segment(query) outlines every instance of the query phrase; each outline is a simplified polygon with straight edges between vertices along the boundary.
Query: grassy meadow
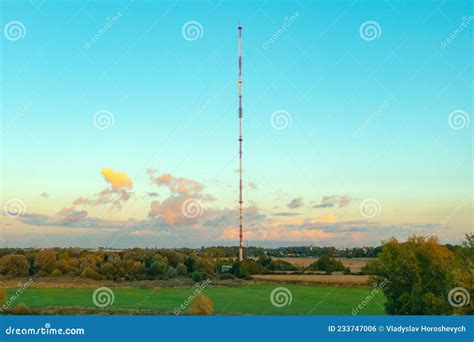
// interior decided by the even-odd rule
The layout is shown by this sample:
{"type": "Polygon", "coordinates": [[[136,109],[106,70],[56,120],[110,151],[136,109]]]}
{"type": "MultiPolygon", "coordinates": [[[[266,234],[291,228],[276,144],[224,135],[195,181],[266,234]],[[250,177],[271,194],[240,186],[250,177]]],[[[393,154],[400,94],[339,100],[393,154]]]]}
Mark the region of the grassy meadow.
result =
{"type": "MultiPolygon", "coordinates": [[[[372,288],[363,288],[336,286],[322,286],[298,284],[252,284],[247,286],[235,287],[209,287],[204,290],[205,294],[214,302],[215,314],[230,315],[351,315],[353,308],[357,307],[371,292],[372,288]],[[290,304],[280,308],[271,304],[270,297],[272,291],[279,286],[283,286],[291,292],[292,299],[290,304]]],[[[94,288],[30,288],[21,296],[21,300],[16,305],[21,303],[27,305],[33,312],[46,313],[57,313],[118,314],[136,313],[153,314],[173,314],[174,310],[184,303],[189,296],[193,294],[195,288],[191,287],[169,288],[122,288],[112,288],[114,295],[114,303],[106,308],[97,308],[92,301],[94,288]]],[[[359,314],[364,315],[385,315],[383,305],[385,299],[382,293],[378,293],[364,308],[359,314]]],[[[9,295],[13,294],[16,289],[9,289],[9,295]]]]}

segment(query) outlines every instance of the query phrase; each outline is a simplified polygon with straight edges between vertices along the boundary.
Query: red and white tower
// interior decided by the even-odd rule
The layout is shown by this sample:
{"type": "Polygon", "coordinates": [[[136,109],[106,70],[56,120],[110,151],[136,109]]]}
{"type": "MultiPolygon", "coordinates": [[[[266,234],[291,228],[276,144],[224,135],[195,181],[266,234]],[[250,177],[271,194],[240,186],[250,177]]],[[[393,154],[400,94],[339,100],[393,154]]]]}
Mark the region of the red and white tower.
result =
{"type": "Polygon", "coordinates": [[[239,67],[238,82],[239,110],[238,109],[239,122],[239,236],[240,240],[239,251],[239,261],[243,261],[243,181],[242,158],[242,118],[243,114],[242,105],[242,28],[239,24],[238,29],[238,44],[239,56],[238,63],[239,67]]]}

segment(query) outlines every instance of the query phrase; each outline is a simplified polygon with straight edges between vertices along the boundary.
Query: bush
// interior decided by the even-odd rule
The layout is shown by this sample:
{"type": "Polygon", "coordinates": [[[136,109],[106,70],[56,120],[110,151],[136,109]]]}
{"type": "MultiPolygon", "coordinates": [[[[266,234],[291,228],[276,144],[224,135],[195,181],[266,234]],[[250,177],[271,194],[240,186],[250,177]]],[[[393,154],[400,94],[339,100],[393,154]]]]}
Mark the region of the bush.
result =
{"type": "Polygon", "coordinates": [[[318,271],[322,271],[327,272],[325,273],[329,275],[334,272],[343,271],[346,269],[340,261],[326,255],[323,255],[315,262],[308,266],[307,270],[318,271]]]}
{"type": "Polygon", "coordinates": [[[29,275],[29,271],[30,265],[28,259],[23,255],[7,255],[0,259],[0,272],[8,276],[15,277],[25,277],[29,275]]]}
{"type": "Polygon", "coordinates": [[[201,293],[199,293],[195,298],[191,304],[188,310],[188,314],[193,315],[212,315],[214,310],[213,309],[213,304],[211,300],[205,295],[201,293]]]}
{"type": "Polygon", "coordinates": [[[220,274],[219,278],[222,280],[236,279],[235,278],[235,276],[229,273],[222,273],[224,274],[220,274]]]}
{"type": "Polygon", "coordinates": [[[233,267],[233,271],[235,275],[241,278],[247,278],[254,274],[264,274],[266,271],[264,267],[262,265],[255,261],[250,259],[246,259],[241,262],[237,262],[233,267]]]}
{"type": "Polygon", "coordinates": [[[272,260],[266,267],[268,270],[273,271],[297,271],[298,269],[298,267],[293,264],[290,263],[283,260],[272,260]]]}
{"type": "Polygon", "coordinates": [[[62,276],[62,272],[58,269],[56,269],[52,271],[51,276],[54,277],[60,277],[62,276]]]}
{"type": "Polygon", "coordinates": [[[184,263],[179,263],[176,268],[177,274],[180,275],[186,275],[187,273],[187,269],[186,265],[182,264],[184,263]]]}
{"type": "Polygon", "coordinates": [[[83,272],[82,271],[81,277],[91,279],[98,280],[102,279],[101,278],[100,274],[99,274],[94,270],[90,267],[86,267],[83,272]]]}
{"type": "Polygon", "coordinates": [[[202,276],[198,271],[194,271],[192,275],[192,279],[194,282],[198,282],[202,281],[202,276]]]}
{"type": "Polygon", "coordinates": [[[25,305],[24,304],[20,304],[14,307],[10,310],[13,315],[31,315],[32,313],[30,309],[25,305]]]}
{"type": "Polygon", "coordinates": [[[47,277],[48,275],[49,274],[45,271],[43,270],[41,270],[38,272],[38,276],[41,277],[47,277]]]}

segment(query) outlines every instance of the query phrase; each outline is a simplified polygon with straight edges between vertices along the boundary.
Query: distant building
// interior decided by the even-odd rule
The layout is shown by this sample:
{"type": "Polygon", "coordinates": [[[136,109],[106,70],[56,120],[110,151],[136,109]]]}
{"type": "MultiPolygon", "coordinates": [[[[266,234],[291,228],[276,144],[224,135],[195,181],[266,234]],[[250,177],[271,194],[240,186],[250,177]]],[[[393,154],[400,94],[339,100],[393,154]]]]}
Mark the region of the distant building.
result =
{"type": "Polygon", "coordinates": [[[231,271],[232,271],[233,266],[231,265],[221,265],[219,271],[219,273],[227,273],[231,271]]]}

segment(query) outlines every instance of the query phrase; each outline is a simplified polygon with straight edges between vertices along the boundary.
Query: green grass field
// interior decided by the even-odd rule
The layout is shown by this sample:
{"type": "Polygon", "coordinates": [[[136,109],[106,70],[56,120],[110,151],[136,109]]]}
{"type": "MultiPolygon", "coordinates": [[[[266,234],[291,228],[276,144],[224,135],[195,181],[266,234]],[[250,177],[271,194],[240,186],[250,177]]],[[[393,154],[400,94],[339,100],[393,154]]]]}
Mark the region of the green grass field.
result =
{"type": "MultiPolygon", "coordinates": [[[[353,309],[363,302],[367,296],[371,294],[372,288],[363,288],[290,284],[281,285],[273,284],[264,284],[239,287],[209,287],[204,290],[205,294],[211,298],[214,304],[216,314],[247,315],[351,315],[353,309]],[[283,286],[290,290],[292,295],[292,300],[289,305],[279,308],[271,304],[270,297],[272,290],[279,286],[283,286]]],[[[171,313],[184,302],[193,292],[195,288],[163,288],[157,289],[135,288],[112,288],[115,298],[113,304],[105,309],[96,308],[92,300],[94,289],[88,288],[28,288],[14,305],[22,303],[32,308],[59,307],[78,307],[91,309],[99,315],[102,311],[113,313],[114,309],[121,311],[134,308],[149,309],[153,312],[164,314],[171,313]]],[[[381,315],[385,314],[383,307],[385,299],[383,294],[379,291],[358,314],[363,315],[381,315]]],[[[13,294],[16,289],[9,289],[9,295],[13,294]]]]}

